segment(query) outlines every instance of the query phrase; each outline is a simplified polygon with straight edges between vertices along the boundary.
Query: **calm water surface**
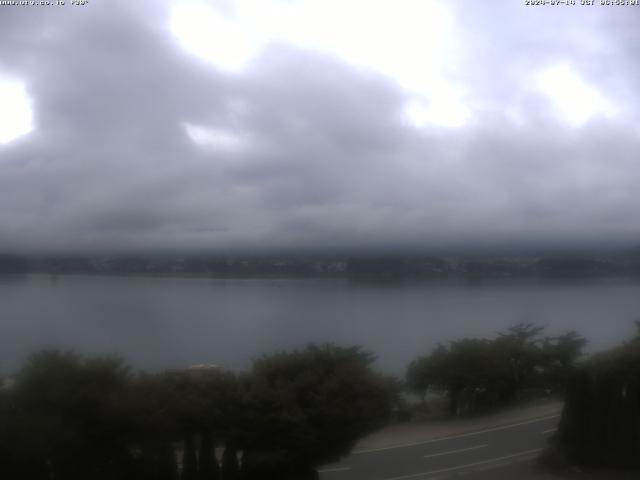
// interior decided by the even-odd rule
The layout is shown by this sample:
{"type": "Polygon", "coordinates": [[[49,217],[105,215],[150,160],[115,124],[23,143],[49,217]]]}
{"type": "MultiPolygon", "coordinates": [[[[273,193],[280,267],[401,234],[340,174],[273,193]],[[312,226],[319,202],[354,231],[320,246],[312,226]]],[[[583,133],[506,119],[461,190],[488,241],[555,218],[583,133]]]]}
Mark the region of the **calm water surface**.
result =
{"type": "Polygon", "coordinates": [[[215,363],[232,368],[247,368],[254,357],[280,349],[302,347],[308,342],[334,342],[341,345],[359,344],[378,355],[378,366],[387,372],[401,374],[411,360],[440,342],[465,336],[489,335],[516,323],[526,321],[546,325],[550,334],[574,329],[587,337],[593,350],[608,347],[622,340],[634,331],[633,320],[640,318],[640,284],[623,281],[558,283],[535,282],[466,284],[361,285],[341,280],[222,280],[205,279],[32,275],[0,280],[0,372],[8,373],[18,366],[29,352],[46,347],[68,348],[85,353],[119,353],[136,367],[147,369],[187,366],[196,363],[215,363]]]}

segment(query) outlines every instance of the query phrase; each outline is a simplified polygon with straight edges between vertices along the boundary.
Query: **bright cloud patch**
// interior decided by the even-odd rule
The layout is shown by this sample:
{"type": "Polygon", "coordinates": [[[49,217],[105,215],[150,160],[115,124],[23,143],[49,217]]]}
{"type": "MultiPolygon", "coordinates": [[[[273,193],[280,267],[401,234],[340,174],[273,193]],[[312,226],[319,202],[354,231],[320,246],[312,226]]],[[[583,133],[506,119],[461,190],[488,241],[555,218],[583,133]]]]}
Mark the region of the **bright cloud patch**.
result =
{"type": "Polygon", "coordinates": [[[439,80],[447,42],[451,41],[452,20],[447,10],[433,0],[399,0],[392,2],[381,0],[354,0],[347,2],[339,0],[311,0],[296,3],[291,18],[295,20],[287,30],[285,38],[301,46],[331,52],[351,63],[371,67],[394,78],[406,88],[428,94],[430,89],[439,80]]]}
{"type": "Polygon", "coordinates": [[[260,40],[240,24],[233,21],[214,9],[200,2],[180,2],[174,7],[171,19],[171,31],[180,41],[186,50],[227,70],[240,70],[253,57],[260,47],[260,40]]]}
{"type": "Polygon", "coordinates": [[[412,94],[428,100],[428,122],[448,126],[461,126],[471,113],[462,102],[460,93],[443,72],[455,63],[455,36],[453,30],[453,20],[448,10],[435,0],[348,0],[301,0],[285,2],[274,0],[236,0],[227,4],[231,6],[228,11],[222,12],[198,0],[182,0],[176,3],[172,11],[170,30],[186,50],[226,70],[239,71],[271,41],[279,40],[302,48],[330,53],[351,64],[371,69],[391,78],[412,94]]]}
{"type": "Polygon", "coordinates": [[[23,84],[15,81],[0,79],[0,143],[7,143],[30,132],[33,128],[33,118],[31,105],[31,101],[27,94],[23,84]]]}
{"type": "MultiPolygon", "coordinates": [[[[422,128],[430,124],[453,128],[464,126],[471,116],[471,112],[463,102],[459,93],[453,90],[440,97],[431,99],[421,98],[415,98],[409,101],[406,105],[403,112],[405,122],[416,128],[422,128]]],[[[447,92],[444,88],[442,92],[447,92]]]]}
{"type": "Polygon", "coordinates": [[[191,124],[189,123],[183,123],[187,136],[195,143],[201,147],[218,150],[231,151],[235,151],[240,149],[244,146],[245,142],[241,136],[227,130],[191,124]]]}
{"type": "Polygon", "coordinates": [[[564,121],[572,126],[581,126],[594,117],[599,116],[609,117],[615,115],[616,110],[609,100],[604,97],[599,91],[584,80],[569,65],[558,65],[546,69],[536,74],[536,87],[550,99],[557,115],[564,121]]]}

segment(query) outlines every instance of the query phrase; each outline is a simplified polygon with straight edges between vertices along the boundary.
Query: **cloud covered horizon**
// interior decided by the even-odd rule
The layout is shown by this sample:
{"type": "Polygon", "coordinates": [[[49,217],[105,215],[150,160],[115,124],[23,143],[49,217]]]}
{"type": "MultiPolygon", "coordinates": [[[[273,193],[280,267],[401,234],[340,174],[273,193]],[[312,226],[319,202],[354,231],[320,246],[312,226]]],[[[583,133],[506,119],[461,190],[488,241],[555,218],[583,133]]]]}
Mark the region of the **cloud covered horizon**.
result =
{"type": "Polygon", "coordinates": [[[178,249],[404,247],[482,244],[640,243],[637,185],[640,181],[640,60],[634,48],[640,38],[640,7],[528,7],[519,1],[496,1],[489,6],[461,1],[374,1],[263,0],[125,2],[116,0],[73,7],[0,6],[0,237],[0,250],[178,249]]]}

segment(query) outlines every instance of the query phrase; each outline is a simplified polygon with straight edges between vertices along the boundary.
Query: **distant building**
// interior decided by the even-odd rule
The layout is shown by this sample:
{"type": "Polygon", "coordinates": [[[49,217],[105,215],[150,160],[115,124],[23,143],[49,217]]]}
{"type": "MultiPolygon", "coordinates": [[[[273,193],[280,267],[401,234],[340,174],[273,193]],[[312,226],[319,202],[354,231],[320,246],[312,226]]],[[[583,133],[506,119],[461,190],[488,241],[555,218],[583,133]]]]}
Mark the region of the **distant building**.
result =
{"type": "Polygon", "coordinates": [[[192,380],[198,380],[209,374],[214,373],[221,371],[221,369],[218,365],[214,364],[196,364],[188,367],[187,372],[189,376],[192,380]]]}
{"type": "Polygon", "coordinates": [[[3,377],[5,378],[0,378],[0,390],[7,390],[12,389],[15,384],[15,379],[12,377],[3,377]]]}

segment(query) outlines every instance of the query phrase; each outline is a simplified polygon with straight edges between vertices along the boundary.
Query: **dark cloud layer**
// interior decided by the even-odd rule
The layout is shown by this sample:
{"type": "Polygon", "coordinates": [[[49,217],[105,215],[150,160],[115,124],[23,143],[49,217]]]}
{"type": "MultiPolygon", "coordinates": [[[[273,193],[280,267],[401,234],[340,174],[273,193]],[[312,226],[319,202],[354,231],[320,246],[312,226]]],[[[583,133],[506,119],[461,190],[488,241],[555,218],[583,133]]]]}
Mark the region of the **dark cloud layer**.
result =
{"type": "Polygon", "coordinates": [[[476,5],[460,1],[446,3],[455,21],[457,57],[451,59],[450,79],[463,87],[472,117],[461,127],[424,126],[416,129],[402,121],[402,111],[411,95],[382,72],[355,66],[326,52],[312,51],[283,41],[271,43],[241,72],[227,72],[188,54],[165,28],[170,5],[159,2],[112,2],[95,3],[83,8],[0,7],[0,74],[22,79],[33,101],[35,128],[30,134],[0,146],[0,247],[30,250],[121,249],[178,249],[420,246],[433,247],[471,243],[635,242],[640,233],[637,186],[640,182],[638,118],[640,67],[633,45],[638,39],[640,8],[526,8],[518,1],[476,5]],[[559,62],[566,63],[620,108],[614,117],[595,116],[581,126],[568,125],[554,113],[549,98],[534,89],[534,72],[559,62]],[[205,129],[200,145],[189,137],[187,126],[205,129]],[[230,137],[222,142],[215,132],[230,137]]]}

